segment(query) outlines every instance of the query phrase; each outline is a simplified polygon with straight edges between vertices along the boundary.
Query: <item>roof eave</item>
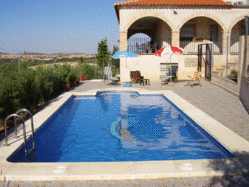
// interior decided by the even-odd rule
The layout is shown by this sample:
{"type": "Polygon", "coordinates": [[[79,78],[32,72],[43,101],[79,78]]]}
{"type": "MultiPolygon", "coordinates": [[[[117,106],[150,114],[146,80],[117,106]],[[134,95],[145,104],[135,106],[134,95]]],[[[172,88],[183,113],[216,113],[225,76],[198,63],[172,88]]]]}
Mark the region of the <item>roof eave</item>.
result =
{"type": "MultiPolygon", "coordinates": [[[[119,7],[124,7],[139,6],[149,7],[154,6],[162,6],[171,7],[169,6],[178,7],[189,7],[187,6],[194,7],[217,7],[221,8],[219,7],[226,8],[242,8],[238,6],[234,6],[230,4],[224,5],[139,5],[137,4],[133,5],[125,4],[115,3],[114,6],[116,13],[118,21],[120,24],[119,11],[119,7]]],[[[247,5],[246,8],[248,8],[247,5]]]]}

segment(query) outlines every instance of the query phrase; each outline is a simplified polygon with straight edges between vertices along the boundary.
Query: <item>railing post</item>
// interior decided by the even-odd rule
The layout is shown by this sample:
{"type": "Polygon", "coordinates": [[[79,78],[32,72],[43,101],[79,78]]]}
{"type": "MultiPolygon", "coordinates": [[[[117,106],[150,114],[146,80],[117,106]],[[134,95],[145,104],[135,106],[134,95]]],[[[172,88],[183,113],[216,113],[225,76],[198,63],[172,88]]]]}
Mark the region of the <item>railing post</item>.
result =
{"type": "Polygon", "coordinates": [[[248,27],[248,23],[249,19],[248,21],[248,16],[245,16],[245,50],[244,54],[245,52],[244,56],[244,60],[245,58],[243,65],[244,63],[243,74],[241,74],[245,76],[243,77],[247,76],[247,71],[246,73],[247,67],[246,68],[247,63],[247,57],[248,59],[247,54],[248,54],[247,49],[247,42],[248,30],[249,28],[248,27]]]}

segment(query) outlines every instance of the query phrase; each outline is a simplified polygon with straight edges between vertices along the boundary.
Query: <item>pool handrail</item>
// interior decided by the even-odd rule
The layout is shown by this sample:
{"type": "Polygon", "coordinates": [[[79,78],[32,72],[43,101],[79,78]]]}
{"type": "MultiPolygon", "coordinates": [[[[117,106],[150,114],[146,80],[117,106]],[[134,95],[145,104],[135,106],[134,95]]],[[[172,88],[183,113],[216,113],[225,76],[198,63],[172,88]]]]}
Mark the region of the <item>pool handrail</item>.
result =
{"type": "MultiPolygon", "coordinates": [[[[25,120],[23,118],[16,114],[12,114],[8,115],[5,119],[4,125],[5,127],[5,146],[10,146],[8,145],[7,132],[7,120],[12,117],[17,117],[22,120],[23,124],[24,139],[25,147],[26,145],[26,139],[25,124],[25,120]]],[[[15,130],[17,131],[16,128],[15,130]]]]}
{"type": "MultiPolygon", "coordinates": [[[[33,115],[29,110],[25,109],[20,109],[16,111],[16,115],[17,114],[22,111],[25,112],[27,112],[31,117],[31,129],[32,133],[33,145],[33,149],[35,147],[34,136],[34,126],[33,119],[33,115]]],[[[15,135],[17,139],[17,128],[16,121],[16,117],[14,118],[15,126],[15,130],[16,128],[15,135]]]]}

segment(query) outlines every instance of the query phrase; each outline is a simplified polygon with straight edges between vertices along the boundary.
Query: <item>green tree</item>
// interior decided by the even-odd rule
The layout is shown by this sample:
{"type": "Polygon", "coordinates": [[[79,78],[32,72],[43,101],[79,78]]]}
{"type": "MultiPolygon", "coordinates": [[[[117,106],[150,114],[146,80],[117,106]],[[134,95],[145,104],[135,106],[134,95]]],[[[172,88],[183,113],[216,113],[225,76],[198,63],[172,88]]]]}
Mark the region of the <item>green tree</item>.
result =
{"type": "Polygon", "coordinates": [[[103,66],[103,62],[105,67],[106,66],[110,56],[110,53],[108,49],[107,38],[104,39],[106,40],[102,40],[102,41],[98,43],[98,50],[97,57],[96,55],[98,65],[102,68],[103,66]]]}
{"type": "Polygon", "coordinates": [[[84,57],[80,57],[79,59],[82,64],[85,62],[85,58],[84,57]]]}
{"type": "MultiPolygon", "coordinates": [[[[116,68],[119,68],[120,66],[120,59],[114,59],[112,58],[111,60],[112,64],[116,66],[116,68]]],[[[114,45],[113,48],[112,54],[110,55],[113,55],[120,50],[119,49],[118,47],[114,45]]]]}

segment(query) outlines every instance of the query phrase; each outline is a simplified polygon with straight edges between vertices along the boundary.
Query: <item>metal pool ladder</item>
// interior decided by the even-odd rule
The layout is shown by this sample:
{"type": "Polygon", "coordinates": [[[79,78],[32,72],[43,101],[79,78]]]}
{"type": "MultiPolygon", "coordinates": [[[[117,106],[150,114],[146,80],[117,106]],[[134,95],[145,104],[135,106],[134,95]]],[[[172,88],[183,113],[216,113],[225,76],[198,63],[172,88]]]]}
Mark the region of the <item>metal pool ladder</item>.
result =
{"type": "Polygon", "coordinates": [[[14,117],[14,124],[15,134],[15,138],[17,138],[17,128],[16,119],[17,117],[22,121],[23,125],[23,135],[24,139],[25,157],[27,162],[31,162],[35,161],[35,145],[34,134],[33,117],[32,113],[26,109],[20,109],[14,114],[12,114],[6,117],[5,122],[5,146],[9,146],[7,136],[7,120],[12,117],[14,117]],[[31,117],[31,121],[32,141],[33,145],[29,150],[27,147],[26,129],[25,124],[25,120],[17,114],[21,112],[27,112],[31,117]]]}

